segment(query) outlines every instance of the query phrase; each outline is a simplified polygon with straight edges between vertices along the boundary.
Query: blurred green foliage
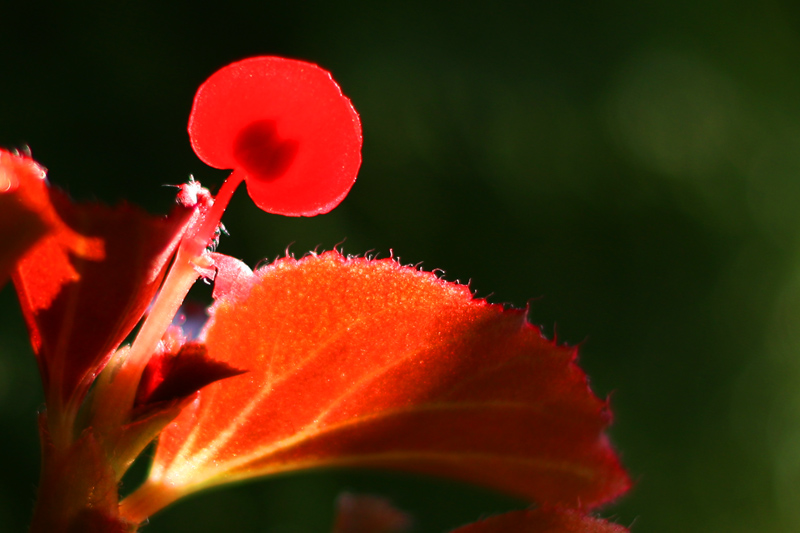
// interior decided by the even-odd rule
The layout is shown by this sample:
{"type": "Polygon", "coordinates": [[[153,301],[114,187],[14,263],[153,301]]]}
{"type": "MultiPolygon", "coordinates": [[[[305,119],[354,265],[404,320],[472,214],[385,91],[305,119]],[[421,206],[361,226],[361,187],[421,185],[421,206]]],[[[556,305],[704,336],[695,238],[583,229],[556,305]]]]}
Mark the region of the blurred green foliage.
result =
{"type": "MultiPolygon", "coordinates": [[[[599,395],[611,394],[617,419],[611,434],[637,484],[628,496],[604,513],[639,532],[796,531],[800,528],[800,113],[800,11],[796,2],[510,2],[379,2],[359,1],[284,3],[230,1],[215,4],[142,0],[133,3],[0,3],[0,147],[29,147],[56,183],[80,199],[129,200],[159,212],[167,208],[173,192],[161,185],[182,182],[190,172],[212,188],[223,178],[193,156],[184,130],[195,88],[218,67],[250,55],[271,54],[306,59],[331,70],[362,116],[365,137],[363,170],[350,196],[333,214],[313,219],[285,219],[260,213],[241,192],[224,218],[231,235],[219,249],[251,263],[282,255],[288,244],[295,254],[343,243],[344,252],[399,256],[403,262],[444,269],[447,279],[468,281],[479,296],[523,306],[531,299],[531,319],[549,335],[581,347],[581,358],[599,395]]],[[[418,531],[437,532],[522,503],[450,482],[390,474],[336,471],[277,478],[202,494],[156,516],[145,531],[326,531],[336,495],[343,490],[384,494],[417,517],[418,531]]],[[[38,469],[35,414],[42,401],[35,366],[11,289],[0,293],[0,452],[0,530],[23,531],[32,506],[38,469]]]]}

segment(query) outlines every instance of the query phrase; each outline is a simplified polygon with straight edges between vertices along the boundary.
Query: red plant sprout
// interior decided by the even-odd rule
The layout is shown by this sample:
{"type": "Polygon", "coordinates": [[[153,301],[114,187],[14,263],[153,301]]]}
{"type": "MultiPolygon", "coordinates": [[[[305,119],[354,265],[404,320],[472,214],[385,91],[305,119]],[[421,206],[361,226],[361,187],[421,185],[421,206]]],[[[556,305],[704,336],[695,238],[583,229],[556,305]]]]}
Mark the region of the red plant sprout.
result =
{"type": "MultiPolygon", "coordinates": [[[[133,532],[153,514],[188,494],[213,486],[276,473],[325,466],[365,466],[444,476],[490,487],[524,498],[540,508],[487,519],[457,531],[622,532],[623,528],[592,517],[591,511],[623,494],[631,484],[604,432],[611,420],[608,403],[593,395],[572,349],[547,340],[527,320],[526,313],[475,299],[467,288],[393,261],[346,257],[336,251],[279,260],[254,272],[239,260],[214,252],[222,214],[242,180],[255,204],[269,213],[306,217],[330,211],[344,199],[353,184],[362,159],[359,116],[328,73],[314,64],[274,57],[257,57],[233,63],[212,75],[196,93],[188,130],[194,151],[208,165],[233,171],[214,197],[195,180],[180,186],[175,209],[166,217],[154,217],[132,207],[76,204],[46,182],[45,171],[28,156],[0,150],[0,229],[8,238],[0,252],[0,285],[11,275],[27,322],[43,385],[46,408],[39,417],[43,463],[31,532],[133,532]],[[197,338],[190,338],[173,322],[191,286],[202,277],[215,283],[210,318],[197,338]],[[120,502],[118,485],[129,467],[154,438],[158,442],[150,473],[143,485],[120,502]],[[139,325],[131,345],[120,344],[139,325]]],[[[412,519],[375,496],[345,496],[340,500],[335,533],[386,533],[406,529],[412,519]]]]}

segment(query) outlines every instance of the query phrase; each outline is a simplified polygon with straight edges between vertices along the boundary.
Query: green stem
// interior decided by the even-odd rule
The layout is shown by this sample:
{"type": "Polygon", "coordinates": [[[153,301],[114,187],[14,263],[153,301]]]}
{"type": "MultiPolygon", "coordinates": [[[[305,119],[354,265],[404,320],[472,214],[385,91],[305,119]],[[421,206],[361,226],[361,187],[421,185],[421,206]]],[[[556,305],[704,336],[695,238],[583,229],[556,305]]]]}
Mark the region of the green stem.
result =
{"type": "Polygon", "coordinates": [[[160,483],[146,482],[135,491],[124,499],[120,504],[120,516],[126,520],[135,523],[140,523],[157,512],[169,505],[183,496],[183,493],[173,490],[166,486],[160,483]]]}

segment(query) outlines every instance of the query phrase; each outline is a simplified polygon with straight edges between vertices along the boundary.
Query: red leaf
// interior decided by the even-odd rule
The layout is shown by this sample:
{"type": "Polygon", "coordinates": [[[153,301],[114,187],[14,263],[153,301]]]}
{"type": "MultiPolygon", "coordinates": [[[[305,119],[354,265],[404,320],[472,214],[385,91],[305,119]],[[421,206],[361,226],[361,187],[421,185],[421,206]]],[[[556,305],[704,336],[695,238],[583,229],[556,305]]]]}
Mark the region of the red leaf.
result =
{"type": "Polygon", "coordinates": [[[231,64],[213,74],[197,91],[190,117],[189,133],[194,151],[204,162],[216,168],[231,169],[244,173],[249,195],[259,207],[268,212],[291,216],[311,216],[328,212],[341,202],[354,183],[361,161],[361,127],[357,113],[328,72],[313,64],[276,57],[255,57],[231,64]]]}
{"type": "Polygon", "coordinates": [[[521,533],[625,533],[629,531],[627,528],[571,510],[547,508],[528,511],[518,511],[496,516],[456,529],[451,533],[506,533],[510,532],[521,533]]]}
{"type": "Polygon", "coordinates": [[[141,318],[161,280],[168,261],[181,237],[192,211],[178,206],[169,217],[154,217],[127,205],[111,208],[95,204],[74,204],[59,190],[48,189],[49,201],[61,222],[18,263],[14,278],[22,309],[30,330],[49,404],[79,402],[113,350],[119,345],[141,318]]]}
{"type": "Polygon", "coordinates": [[[254,285],[243,299],[227,298],[216,303],[205,337],[210,357],[250,372],[211,385],[199,393],[199,400],[162,432],[147,488],[163,499],[162,504],[202,487],[250,477],[314,467],[347,466],[380,467],[446,476],[492,487],[541,503],[591,508],[615,498],[628,488],[629,481],[603,432],[611,419],[607,403],[594,397],[575,361],[575,349],[556,346],[526,321],[525,313],[473,299],[467,287],[446,282],[390,260],[346,259],[335,251],[298,260],[284,259],[256,272],[254,285]]]}
{"type": "Polygon", "coordinates": [[[28,157],[13,154],[0,149],[0,232],[3,236],[3,245],[0,251],[0,288],[4,284],[16,263],[35,243],[46,235],[52,225],[57,222],[55,214],[49,202],[45,177],[45,170],[28,157]]]}

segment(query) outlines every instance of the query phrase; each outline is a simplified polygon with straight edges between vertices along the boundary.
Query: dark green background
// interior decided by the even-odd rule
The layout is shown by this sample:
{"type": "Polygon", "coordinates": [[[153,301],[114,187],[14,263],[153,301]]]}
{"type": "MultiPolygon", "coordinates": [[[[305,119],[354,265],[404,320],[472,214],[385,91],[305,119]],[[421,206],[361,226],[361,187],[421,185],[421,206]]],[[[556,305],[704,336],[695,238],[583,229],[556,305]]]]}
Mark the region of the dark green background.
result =
{"type": "MultiPolygon", "coordinates": [[[[611,434],[637,486],[604,514],[640,532],[797,531],[800,527],[800,72],[800,12],[795,2],[528,2],[226,2],[213,3],[138,1],[97,3],[0,3],[0,147],[29,147],[57,183],[79,199],[130,200],[156,211],[167,209],[172,192],[161,185],[184,181],[189,173],[214,188],[223,176],[200,163],[190,150],[185,128],[194,90],[216,68],[250,55],[273,54],[313,61],[330,70],[361,114],[365,137],[363,168],[351,195],[333,214],[313,219],[288,219],[262,214],[241,191],[223,221],[231,233],[219,250],[254,262],[282,255],[288,244],[295,255],[340,244],[346,253],[393,252],[405,263],[445,269],[447,279],[468,281],[479,296],[523,306],[532,298],[531,319],[564,342],[581,345],[581,361],[599,395],[611,394],[616,418],[611,434]]],[[[265,480],[194,497],[154,517],[146,531],[213,531],[326,532],[336,496],[342,490],[383,494],[416,516],[419,532],[437,532],[522,503],[446,482],[385,474],[332,472],[265,480]]],[[[42,392],[11,289],[0,292],[0,530],[23,531],[33,503],[38,465],[35,418],[42,392]]]]}

